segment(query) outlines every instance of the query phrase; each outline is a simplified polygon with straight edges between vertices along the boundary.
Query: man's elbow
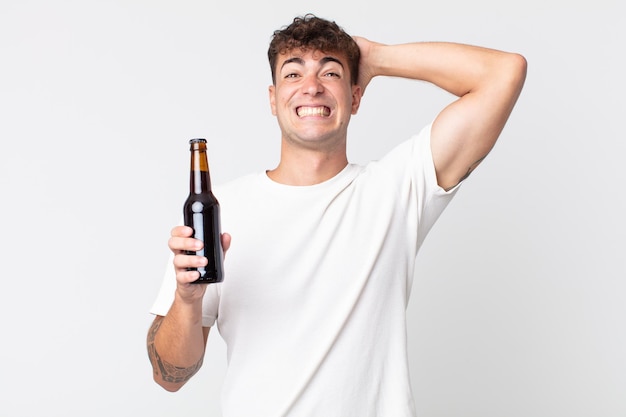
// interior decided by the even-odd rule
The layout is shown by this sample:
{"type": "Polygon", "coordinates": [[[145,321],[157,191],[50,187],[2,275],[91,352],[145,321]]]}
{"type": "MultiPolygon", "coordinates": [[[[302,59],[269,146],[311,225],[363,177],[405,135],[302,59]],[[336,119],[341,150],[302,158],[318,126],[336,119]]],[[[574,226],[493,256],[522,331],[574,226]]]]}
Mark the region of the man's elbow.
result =
{"type": "Polygon", "coordinates": [[[176,392],[180,390],[184,384],[184,382],[182,383],[177,383],[166,381],[159,375],[158,374],[154,374],[153,378],[156,383],[164,389],[169,392],[176,392]]]}
{"type": "Polygon", "coordinates": [[[508,73],[510,77],[510,83],[517,92],[521,92],[523,86],[526,78],[527,72],[527,66],[528,64],[526,59],[523,55],[516,53],[509,53],[508,56],[507,63],[508,73]]]}

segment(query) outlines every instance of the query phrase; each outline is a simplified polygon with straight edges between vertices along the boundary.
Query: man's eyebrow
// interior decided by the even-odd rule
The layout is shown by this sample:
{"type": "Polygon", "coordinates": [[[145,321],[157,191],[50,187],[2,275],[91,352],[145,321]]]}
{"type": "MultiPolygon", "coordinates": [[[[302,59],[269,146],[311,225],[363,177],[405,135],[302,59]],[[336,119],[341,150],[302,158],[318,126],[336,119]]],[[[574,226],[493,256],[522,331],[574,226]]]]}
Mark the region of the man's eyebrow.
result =
{"type": "Polygon", "coordinates": [[[343,68],[344,66],[342,62],[339,59],[332,56],[326,56],[320,60],[321,64],[323,65],[330,62],[334,62],[338,64],[343,68]]]}
{"type": "Polygon", "coordinates": [[[288,64],[293,63],[304,65],[304,61],[302,58],[298,57],[293,57],[286,60],[282,63],[281,68],[288,64]]]}
{"type": "MultiPolygon", "coordinates": [[[[330,62],[334,62],[338,64],[343,68],[344,66],[342,62],[339,59],[332,56],[324,56],[320,61],[321,65],[324,65],[330,62]]],[[[304,65],[305,63],[304,59],[303,59],[299,57],[293,57],[288,59],[287,59],[282,63],[281,68],[288,64],[293,63],[299,64],[300,65],[304,65]]]]}

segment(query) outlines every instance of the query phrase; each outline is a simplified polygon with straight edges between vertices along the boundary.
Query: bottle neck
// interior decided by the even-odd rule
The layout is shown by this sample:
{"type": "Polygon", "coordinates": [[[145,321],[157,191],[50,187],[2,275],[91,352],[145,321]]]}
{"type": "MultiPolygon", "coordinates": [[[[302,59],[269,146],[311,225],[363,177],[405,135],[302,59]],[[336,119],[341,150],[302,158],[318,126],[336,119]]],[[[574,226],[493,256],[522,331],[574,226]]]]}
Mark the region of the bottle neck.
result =
{"type": "Polygon", "coordinates": [[[191,150],[190,190],[190,194],[199,194],[211,192],[211,183],[205,144],[193,144],[191,150]]]}

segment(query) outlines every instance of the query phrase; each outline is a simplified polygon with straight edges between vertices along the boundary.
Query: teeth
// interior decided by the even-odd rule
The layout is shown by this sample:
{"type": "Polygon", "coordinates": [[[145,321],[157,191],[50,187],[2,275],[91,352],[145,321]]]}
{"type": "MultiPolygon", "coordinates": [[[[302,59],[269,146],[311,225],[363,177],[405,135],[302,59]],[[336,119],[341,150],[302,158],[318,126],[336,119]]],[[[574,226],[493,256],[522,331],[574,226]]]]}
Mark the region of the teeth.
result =
{"type": "Polygon", "coordinates": [[[299,117],[306,117],[311,116],[326,117],[330,115],[330,108],[323,106],[318,107],[300,107],[296,110],[299,117]]]}

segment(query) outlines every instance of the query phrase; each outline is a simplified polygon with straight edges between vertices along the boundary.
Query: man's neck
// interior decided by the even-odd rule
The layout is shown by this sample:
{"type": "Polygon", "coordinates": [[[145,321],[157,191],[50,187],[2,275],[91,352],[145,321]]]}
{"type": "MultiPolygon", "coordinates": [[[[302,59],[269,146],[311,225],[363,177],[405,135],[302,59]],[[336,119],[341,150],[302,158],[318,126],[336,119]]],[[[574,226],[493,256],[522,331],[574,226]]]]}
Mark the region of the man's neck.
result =
{"type": "Polygon", "coordinates": [[[345,152],[339,153],[334,152],[329,154],[320,152],[310,151],[308,152],[300,152],[296,154],[289,154],[282,153],[280,163],[275,169],[267,171],[268,177],[274,181],[286,185],[301,186],[314,185],[323,182],[332,178],[344,169],[348,163],[347,157],[345,152]]]}

